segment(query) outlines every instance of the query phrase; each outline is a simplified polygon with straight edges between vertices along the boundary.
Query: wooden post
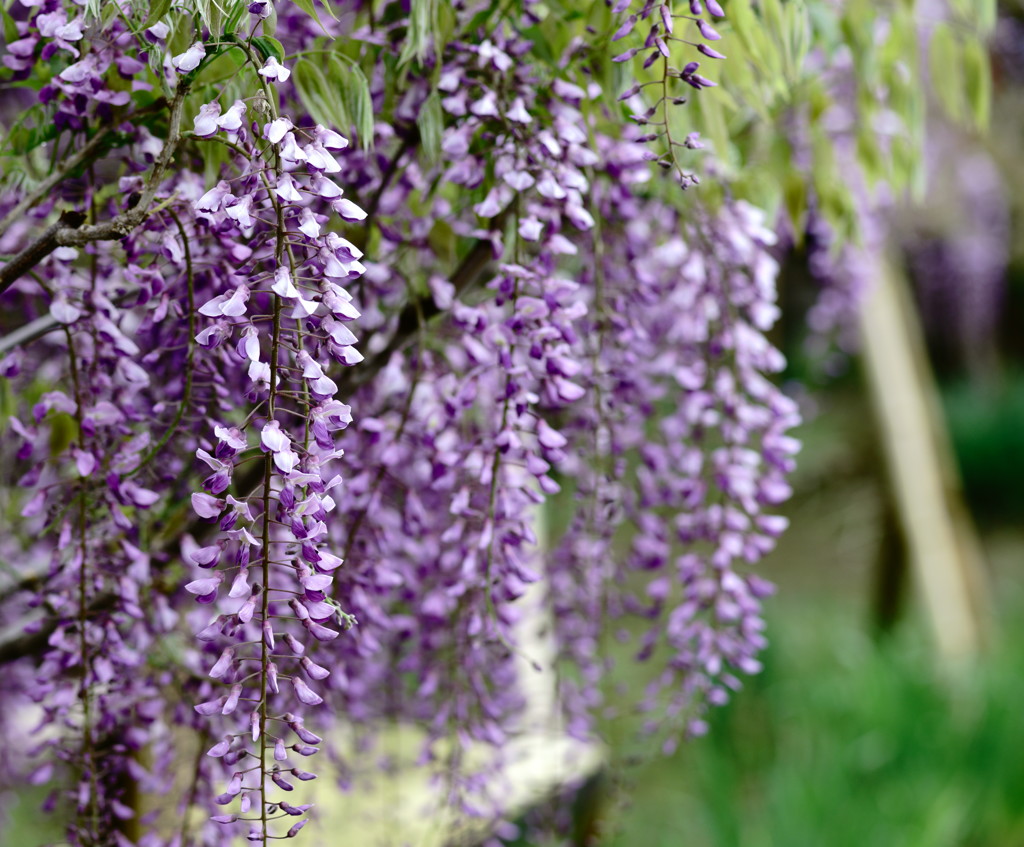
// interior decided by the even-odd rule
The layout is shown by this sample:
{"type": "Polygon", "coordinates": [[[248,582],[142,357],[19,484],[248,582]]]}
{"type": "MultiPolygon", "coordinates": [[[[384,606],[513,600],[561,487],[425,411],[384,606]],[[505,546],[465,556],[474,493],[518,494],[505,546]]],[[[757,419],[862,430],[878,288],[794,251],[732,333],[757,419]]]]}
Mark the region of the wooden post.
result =
{"type": "Polygon", "coordinates": [[[890,262],[880,258],[876,265],[876,278],[861,311],[860,320],[863,343],[863,355],[889,479],[914,572],[940,654],[949,661],[973,657],[984,644],[987,625],[988,596],[980,546],[964,506],[956,470],[920,328],[904,282],[890,262]]]}

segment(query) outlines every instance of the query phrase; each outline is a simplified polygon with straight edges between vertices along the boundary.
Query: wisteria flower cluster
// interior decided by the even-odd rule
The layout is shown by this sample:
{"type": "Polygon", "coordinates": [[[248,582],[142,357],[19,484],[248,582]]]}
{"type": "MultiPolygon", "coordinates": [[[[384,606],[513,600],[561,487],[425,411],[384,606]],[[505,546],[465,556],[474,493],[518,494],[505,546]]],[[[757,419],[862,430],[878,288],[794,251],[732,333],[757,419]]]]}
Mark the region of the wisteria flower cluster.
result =
{"type": "Polygon", "coordinates": [[[79,4],[70,0],[17,0],[5,21],[4,78],[15,92],[5,152],[28,164],[0,185],[1,377],[17,400],[3,409],[4,518],[0,555],[16,575],[2,589],[5,665],[4,722],[32,721],[32,745],[4,755],[4,777],[49,786],[75,845],[208,845],[294,838],[307,823],[320,748],[340,759],[339,726],[371,734],[395,720],[424,729],[421,764],[444,778],[441,802],[472,815],[501,816],[500,802],[482,804],[526,709],[520,629],[529,593],[550,618],[556,659],[531,671],[551,675],[569,734],[591,739],[612,668],[608,632],[636,633],[635,656],[658,663],[652,686],[637,702],[662,748],[703,730],[703,714],[758,668],[767,582],[750,572],[786,526],[773,510],[788,497],[797,409],[771,380],[785,364],[766,336],[776,320],[774,236],[761,211],[738,200],[704,208],[678,190],[699,182],[684,163],[701,139],[675,130],[682,93],[712,87],[697,62],[724,60],[714,24],[729,11],[713,1],[596,4],[589,28],[563,39],[549,3],[346,2],[336,12],[302,3],[79,4]],[[569,510],[565,533],[545,538],[539,514],[569,510]],[[169,816],[150,798],[164,794],[177,805],[169,816]]]}

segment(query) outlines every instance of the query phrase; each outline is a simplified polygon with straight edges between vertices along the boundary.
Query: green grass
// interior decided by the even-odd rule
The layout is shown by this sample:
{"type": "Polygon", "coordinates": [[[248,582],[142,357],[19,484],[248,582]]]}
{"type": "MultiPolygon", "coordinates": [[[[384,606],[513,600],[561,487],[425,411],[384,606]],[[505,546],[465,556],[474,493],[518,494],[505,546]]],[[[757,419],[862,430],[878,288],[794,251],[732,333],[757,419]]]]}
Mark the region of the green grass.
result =
{"type": "Polygon", "coordinates": [[[944,677],[932,665],[931,652],[920,633],[910,624],[891,641],[878,646],[866,638],[852,614],[820,607],[777,606],[768,627],[775,640],[767,652],[766,667],[728,706],[712,714],[710,735],[682,747],[674,757],[656,761],[626,775],[625,808],[616,816],[620,827],[602,843],[616,847],[942,847],[1021,847],[1024,839],[1024,632],[1004,632],[1003,645],[974,668],[944,677]]]}

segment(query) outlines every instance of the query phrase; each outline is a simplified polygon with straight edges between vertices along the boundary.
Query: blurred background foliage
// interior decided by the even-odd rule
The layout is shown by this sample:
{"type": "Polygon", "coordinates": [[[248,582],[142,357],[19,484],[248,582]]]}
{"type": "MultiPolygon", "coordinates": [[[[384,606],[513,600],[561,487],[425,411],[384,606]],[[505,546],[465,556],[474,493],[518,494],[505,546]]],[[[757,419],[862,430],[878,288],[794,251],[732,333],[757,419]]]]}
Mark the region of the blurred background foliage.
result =
{"type": "MultiPolygon", "coordinates": [[[[1005,631],[1001,647],[953,685],[939,678],[917,627],[909,627],[880,646],[865,636],[863,620],[836,596],[798,604],[792,597],[777,603],[768,623],[774,640],[766,655],[765,670],[728,705],[711,716],[711,733],[670,758],[646,766],[632,782],[618,832],[604,843],[616,845],[754,847],[827,844],[831,847],[878,845],[1013,847],[1024,842],[1024,730],[1019,705],[1024,694],[1022,630],[1005,631]]],[[[1018,619],[1023,599],[1018,593],[1003,611],[1018,619]]]]}

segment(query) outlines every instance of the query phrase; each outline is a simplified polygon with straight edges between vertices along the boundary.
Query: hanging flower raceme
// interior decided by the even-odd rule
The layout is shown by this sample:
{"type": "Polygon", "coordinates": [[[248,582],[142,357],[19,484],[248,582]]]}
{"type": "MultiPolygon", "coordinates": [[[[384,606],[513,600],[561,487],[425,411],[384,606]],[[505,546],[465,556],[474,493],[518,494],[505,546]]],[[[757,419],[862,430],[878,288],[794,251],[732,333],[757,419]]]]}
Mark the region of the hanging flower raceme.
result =
{"type": "MultiPolygon", "coordinates": [[[[326,372],[337,365],[353,365],[362,359],[349,324],[360,315],[345,285],[363,274],[362,251],[339,234],[323,229],[333,213],[354,219],[363,214],[333,178],[341,169],[333,155],[348,143],[338,132],[319,126],[303,127],[272,109],[262,121],[245,120],[247,105],[240,99],[223,115],[217,102],[201,106],[195,118],[194,137],[229,146],[238,176],[221,180],[193,203],[196,217],[215,237],[247,244],[238,270],[212,281],[211,296],[197,307],[198,314],[217,323],[196,333],[200,360],[209,357],[223,378],[243,385],[252,410],[211,426],[215,440],[196,454],[213,472],[191,499],[197,517],[219,523],[219,541],[185,555],[207,572],[185,586],[201,603],[216,605],[219,615],[200,635],[216,652],[197,712],[217,718],[221,740],[209,752],[235,770],[216,802],[237,811],[214,819],[221,823],[250,820],[249,841],[279,836],[270,821],[302,813],[271,798],[272,787],[291,792],[294,779],[312,778],[302,761],[316,752],[320,738],[302,726],[302,712],[324,701],[315,689],[331,672],[304,655],[310,642],[331,642],[356,622],[331,598],[332,573],[343,561],[331,552],[326,523],[336,506],[332,492],[340,483],[334,434],[352,422],[348,407],[337,398],[338,385],[326,372]]],[[[285,83],[289,70],[272,57],[256,72],[268,82],[285,83]]]]}
{"type": "Polygon", "coordinates": [[[613,13],[621,15],[630,12],[612,36],[613,43],[632,36],[638,24],[647,29],[642,46],[631,47],[615,56],[613,62],[631,62],[635,57],[645,56],[641,67],[645,70],[657,64],[661,67],[660,78],[635,83],[618,96],[634,111],[630,119],[646,132],[636,140],[652,146],[646,155],[648,160],[673,173],[682,189],[699,183],[699,177],[683,168],[680,158],[683,150],[699,149],[703,146],[695,132],[682,137],[674,136],[668,108],[686,103],[685,91],[715,87],[717,83],[699,73],[702,60],[694,60],[691,47],[703,57],[718,61],[727,57],[709,45],[722,39],[707,18],[724,18],[725,12],[716,0],[644,0],[637,11],[631,12],[635,0],[619,0],[613,7],[613,13]],[[689,87],[682,92],[676,88],[677,81],[689,87]],[[681,67],[671,62],[686,59],[681,67]]]}
{"type": "Polygon", "coordinates": [[[619,141],[602,147],[611,167],[631,175],[599,200],[604,248],[593,272],[601,281],[587,338],[593,353],[579,379],[588,396],[562,431],[568,438],[567,454],[582,457],[572,468],[578,496],[585,500],[550,562],[550,597],[561,650],[582,673],[564,678],[561,688],[571,731],[586,738],[602,700],[601,682],[608,668],[607,620],[632,616],[649,621],[636,653],[642,659],[668,662],[647,692],[643,705],[651,714],[649,728],[669,750],[686,734],[703,732],[702,714],[707,705],[721,703],[738,683],[737,674],[757,671],[756,655],[763,646],[760,601],[770,586],[746,569],[770,551],[787,522],[769,512],[790,494],[785,479],[799,444],[786,434],[799,420],[794,403],[767,380],[784,365],[782,358],[763,336],[776,319],[774,280],[778,269],[768,250],[775,239],[754,210],[741,204],[723,209],[716,218],[682,224],[669,209],[641,218],[633,214],[638,198],[623,189],[646,181],[638,154],[619,141]],[[613,540],[626,523],[636,528],[628,558],[616,555],[613,540]],[[636,594],[630,571],[645,574],[642,591],[636,594]],[[651,411],[660,408],[657,427],[651,427],[651,411]]]}

